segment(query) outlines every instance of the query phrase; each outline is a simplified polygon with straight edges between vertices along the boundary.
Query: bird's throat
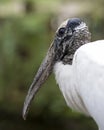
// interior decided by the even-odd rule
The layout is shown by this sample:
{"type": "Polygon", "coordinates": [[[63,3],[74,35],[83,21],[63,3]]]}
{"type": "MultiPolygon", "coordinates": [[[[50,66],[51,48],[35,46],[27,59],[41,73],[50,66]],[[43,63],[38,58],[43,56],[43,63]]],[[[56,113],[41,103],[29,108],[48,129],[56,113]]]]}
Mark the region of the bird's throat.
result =
{"type": "Polygon", "coordinates": [[[67,64],[71,65],[73,60],[73,57],[77,49],[81,47],[81,46],[90,42],[90,39],[86,38],[87,39],[81,39],[83,40],[79,39],[76,38],[73,42],[73,46],[72,46],[69,48],[68,49],[66,55],[65,54],[62,60],[62,61],[64,65],[67,64]]]}

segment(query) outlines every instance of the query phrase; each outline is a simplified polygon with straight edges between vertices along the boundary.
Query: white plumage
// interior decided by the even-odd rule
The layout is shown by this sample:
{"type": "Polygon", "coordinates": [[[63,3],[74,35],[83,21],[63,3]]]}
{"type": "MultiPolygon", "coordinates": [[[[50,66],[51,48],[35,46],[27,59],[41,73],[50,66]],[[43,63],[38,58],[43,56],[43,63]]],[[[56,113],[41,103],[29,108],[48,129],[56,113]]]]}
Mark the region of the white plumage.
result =
{"type": "Polygon", "coordinates": [[[54,66],[54,71],[56,78],[56,80],[59,85],[61,91],[65,99],[68,106],[75,110],[79,112],[81,112],[87,115],[90,115],[95,120],[98,125],[100,130],[104,130],[104,40],[100,40],[98,41],[92,42],[84,45],[82,46],[75,52],[72,65],[68,65],[68,64],[65,65],[61,62],[57,62],[54,66]]]}

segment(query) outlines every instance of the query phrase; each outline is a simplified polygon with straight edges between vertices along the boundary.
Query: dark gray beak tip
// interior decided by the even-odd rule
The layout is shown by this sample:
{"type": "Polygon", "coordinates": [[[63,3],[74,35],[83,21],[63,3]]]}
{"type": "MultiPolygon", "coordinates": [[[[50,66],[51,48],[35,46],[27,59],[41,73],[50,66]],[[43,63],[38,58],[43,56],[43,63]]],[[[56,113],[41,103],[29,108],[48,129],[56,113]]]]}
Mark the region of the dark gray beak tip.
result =
{"type": "Polygon", "coordinates": [[[28,111],[27,113],[27,107],[25,103],[24,104],[22,115],[23,119],[26,120],[27,116],[28,111]]]}
{"type": "Polygon", "coordinates": [[[25,113],[25,111],[23,111],[22,116],[24,120],[26,120],[26,116],[27,117],[25,113]]]}
{"type": "Polygon", "coordinates": [[[24,115],[22,116],[24,120],[26,120],[26,116],[24,115]]]}
{"type": "MultiPolygon", "coordinates": [[[[22,115],[23,119],[26,120],[28,114],[29,108],[30,105],[34,96],[33,94],[34,92],[31,94],[29,92],[31,91],[29,91],[27,95],[24,103],[22,115]]],[[[31,86],[30,89],[29,90],[31,90],[31,86]]]]}

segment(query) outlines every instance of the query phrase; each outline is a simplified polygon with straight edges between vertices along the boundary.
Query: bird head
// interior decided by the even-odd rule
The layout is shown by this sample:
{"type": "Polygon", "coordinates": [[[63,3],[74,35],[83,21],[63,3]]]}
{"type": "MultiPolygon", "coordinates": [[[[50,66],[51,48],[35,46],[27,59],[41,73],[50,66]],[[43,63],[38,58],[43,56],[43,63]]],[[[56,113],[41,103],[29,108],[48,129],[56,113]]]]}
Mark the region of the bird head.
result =
{"type": "Polygon", "coordinates": [[[65,64],[71,64],[72,62],[73,56],[75,52],[80,46],[89,42],[90,40],[90,34],[87,26],[83,21],[78,18],[71,18],[73,19],[69,19],[63,22],[57,30],[53,41],[49,48],[45,58],[40,66],[40,67],[30,87],[24,103],[23,112],[23,117],[25,120],[29,110],[29,107],[34,97],[38,91],[39,89],[49,76],[51,73],[56,62],[62,61],[64,65],[65,64]]]}

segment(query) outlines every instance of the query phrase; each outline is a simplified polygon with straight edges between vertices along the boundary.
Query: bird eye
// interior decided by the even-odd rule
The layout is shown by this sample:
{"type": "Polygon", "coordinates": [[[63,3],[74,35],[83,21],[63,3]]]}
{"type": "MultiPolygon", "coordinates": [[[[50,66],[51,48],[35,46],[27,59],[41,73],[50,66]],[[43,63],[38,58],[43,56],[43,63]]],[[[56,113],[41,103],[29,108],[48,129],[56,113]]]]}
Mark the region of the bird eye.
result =
{"type": "Polygon", "coordinates": [[[58,32],[58,35],[62,37],[63,36],[65,32],[65,28],[63,27],[64,28],[60,28],[58,32]]]}

